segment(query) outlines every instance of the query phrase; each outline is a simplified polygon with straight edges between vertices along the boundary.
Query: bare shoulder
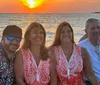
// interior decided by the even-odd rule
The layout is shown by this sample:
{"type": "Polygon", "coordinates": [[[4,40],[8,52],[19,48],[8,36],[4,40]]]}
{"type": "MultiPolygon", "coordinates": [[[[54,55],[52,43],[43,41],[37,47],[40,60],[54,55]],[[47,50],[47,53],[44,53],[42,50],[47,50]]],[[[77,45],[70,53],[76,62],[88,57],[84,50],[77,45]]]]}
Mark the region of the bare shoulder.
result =
{"type": "Polygon", "coordinates": [[[87,57],[88,56],[88,52],[87,49],[86,49],[82,47],[81,48],[81,54],[83,58],[87,57]]]}
{"type": "Polygon", "coordinates": [[[55,58],[54,48],[52,47],[47,48],[49,49],[48,52],[49,57],[51,61],[52,62],[56,62],[56,56],[55,58]]]}
{"type": "Polygon", "coordinates": [[[48,49],[48,54],[50,57],[54,56],[54,47],[52,46],[51,45],[48,49]]]}
{"type": "Polygon", "coordinates": [[[52,50],[50,51],[54,52],[54,46],[50,46],[49,48],[48,46],[48,50],[52,50]]]}
{"type": "Polygon", "coordinates": [[[87,53],[87,49],[82,47],[81,48],[81,52],[82,54],[87,53]]]}
{"type": "Polygon", "coordinates": [[[20,73],[23,68],[23,61],[22,54],[21,50],[17,50],[19,51],[16,51],[14,62],[14,70],[17,75],[20,73]]]}
{"type": "Polygon", "coordinates": [[[49,49],[48,52],[49,59],[50,57],[51,59],[54,58],[55,55],[54,54],[53,50],[49,49]]]}
{"type": "Polygon", "coordinates": [[[15,61],[18,60],[22,60],[22,53],[21,49],[20,49],[16,51],[15,56],[15,61]]]}

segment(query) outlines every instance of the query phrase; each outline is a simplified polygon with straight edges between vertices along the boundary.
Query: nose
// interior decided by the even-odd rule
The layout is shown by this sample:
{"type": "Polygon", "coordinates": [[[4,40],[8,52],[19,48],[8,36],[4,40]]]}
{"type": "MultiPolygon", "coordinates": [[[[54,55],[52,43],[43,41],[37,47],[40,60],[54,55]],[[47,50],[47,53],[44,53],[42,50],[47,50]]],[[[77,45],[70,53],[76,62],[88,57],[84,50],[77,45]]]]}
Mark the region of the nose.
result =
{"type": "Polygon", "coordinates": [[[41,34],[37,34],[36,37],[37,38],[42,38],[42,35],[41,34]]]}
{"type": "Polygon", "coordinates": [[[39,37],[43,35],[41,33],[37,33],[36,36],[40,36],[39,37]]]}
{"type": "Polygon", "coordinates": [[[95,29],[95,32],[100,32],[100,28],[99,30],[97,26],[95,29]]]}
{"type": "Polygon", "coordinates": [[[69,32],[65,32],[64,35],[67,35],[65,36],[69,35],[69,32]]]}

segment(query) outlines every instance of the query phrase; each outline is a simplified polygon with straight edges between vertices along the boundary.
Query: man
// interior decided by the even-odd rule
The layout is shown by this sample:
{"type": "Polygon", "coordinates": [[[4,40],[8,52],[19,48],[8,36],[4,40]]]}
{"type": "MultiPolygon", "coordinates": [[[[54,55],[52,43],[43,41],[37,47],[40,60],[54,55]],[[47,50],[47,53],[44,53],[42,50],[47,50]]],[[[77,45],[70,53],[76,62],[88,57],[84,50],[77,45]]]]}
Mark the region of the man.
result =
{"type": "Polygon", "coordinates": [[[3,31],[3,33],[0,45],[0,85],[14,85],[14,81],[13,68],[13,63],[14,55],[15,51],[19,48],[22,37],[22,32],[21,28],[15,25],[10,25],[6,27],[3,31]]]}
{"type": "MultiPolygon", "coordinates": [[[[93,71],[99,83],[100,81],[100,44],[99,46],[100,42],[99,44],[100,40],[100,24],[99,20],[94,18],[91,18],[87,20],[86,23],[86,27],[85,31],[87,36],[87,38],[79,42],[79,45],[87,49],[88,53],[89,53],[92,66],[93,71]]],[[[88,81],[90,80],[87,80],[86,76],[85,79],[86,85],[93,85],[88,81]]]]}

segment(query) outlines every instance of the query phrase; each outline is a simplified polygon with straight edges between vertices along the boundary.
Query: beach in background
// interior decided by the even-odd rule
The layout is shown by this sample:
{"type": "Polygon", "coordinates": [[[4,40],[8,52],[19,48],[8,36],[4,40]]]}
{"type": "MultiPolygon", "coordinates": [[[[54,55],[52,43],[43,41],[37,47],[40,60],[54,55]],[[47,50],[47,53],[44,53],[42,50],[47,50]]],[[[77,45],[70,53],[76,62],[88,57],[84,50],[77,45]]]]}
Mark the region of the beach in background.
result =
{"type": "Polygon", "coordinates": [[[4,28],[8,25],[16,25],[22,28],[23,32],[23,36],[26,29],[30,23],[35,21],[41,23],[45,28],[47,36],[46,38],[47,38],[46,42],[46,46],[48,46],[52,44],[55,34],[56,29],[59,23],[63,22],[61,21],[66,21],[70,23],[74,31],[74,35],[75,41],[77,44],[79,40],[85,33],[84,31],[85,27],[85,23],[88,18],[96,18],[100,20],[100,13],[86,13],[78,14],[80,13],[76,14],[78,13],[72,14],[17,14],[19,13],[15,14],[10,14],[12,13],[8,14],[7,13],[5,14],[0,14],[0,40],[1,38],[2,32],[4,28]]]}

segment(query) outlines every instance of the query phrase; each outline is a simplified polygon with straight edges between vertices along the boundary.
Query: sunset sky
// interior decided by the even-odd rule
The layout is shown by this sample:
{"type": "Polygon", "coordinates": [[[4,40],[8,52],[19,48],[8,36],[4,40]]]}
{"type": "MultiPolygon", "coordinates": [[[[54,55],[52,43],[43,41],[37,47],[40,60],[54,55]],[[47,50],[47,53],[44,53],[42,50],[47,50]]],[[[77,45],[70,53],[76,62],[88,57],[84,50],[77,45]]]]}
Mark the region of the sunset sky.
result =
{"type": "Polygon", "coordinates": [[[29,1],[27,0],[22,1],[24,0],[20,1],[21,0],[0,0],[0,13],[85,13],[96,12],[100,12],[100,0],[41,0],[43,1],[39,0],[34,0],[37,1],[41,1],[41,2],[40,4],[36,4],[36,7],[30,8],[26,5],[25,5],[24,1],[29,1]]]}

